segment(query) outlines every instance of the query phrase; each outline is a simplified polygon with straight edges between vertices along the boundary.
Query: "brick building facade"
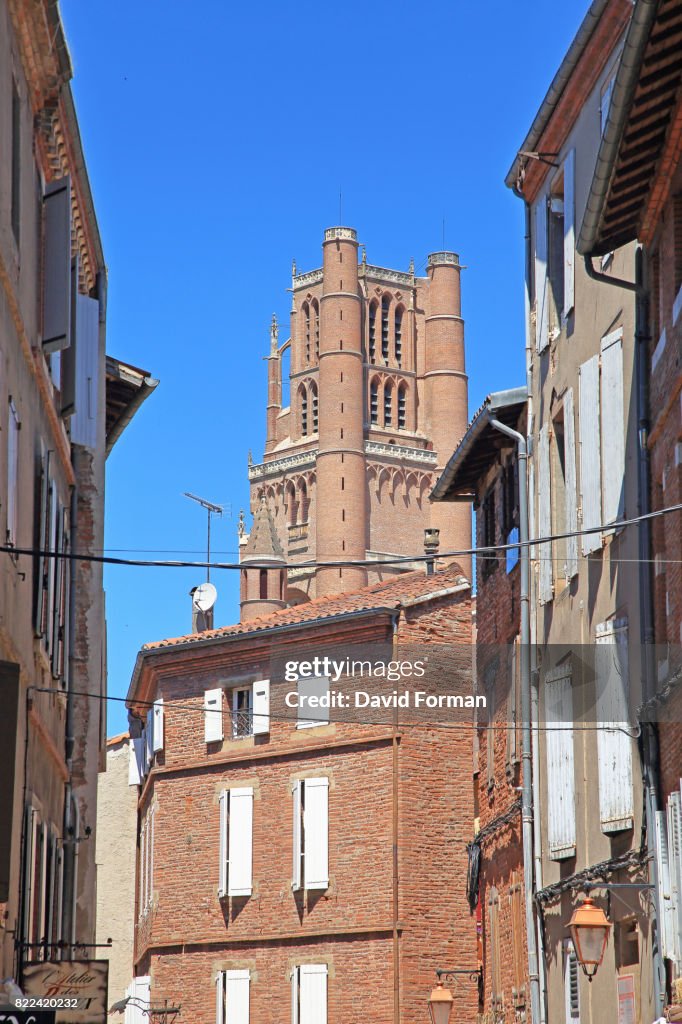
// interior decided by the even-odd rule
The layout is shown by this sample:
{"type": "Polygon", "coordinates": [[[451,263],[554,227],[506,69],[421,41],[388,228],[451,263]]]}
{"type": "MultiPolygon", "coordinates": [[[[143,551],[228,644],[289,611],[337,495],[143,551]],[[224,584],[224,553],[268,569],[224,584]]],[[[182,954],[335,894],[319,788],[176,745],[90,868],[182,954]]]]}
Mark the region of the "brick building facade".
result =
{"type": "MultiPolygon", "coordinates": [[[[470,657],[470,585],[457,566],[431,575],[417,571],[347,594],[318,599],[237,625],[147,645],[140,651],[127,700],[140,735],[134,742],[140,783],[135,978],[128,992],[143,992],[153,1006],[182,1003],[182,1019],[197,1024],[327,1024],[342,1024],[361,1018],[371,1024],[407,1024],[423,1018],[436,967],[475,965],[476,942],[465,898],[466,850],[461,823],[473,820],[469,728],[448,731],[433,721],[416,724],[407,712],[344,714],[287,709],[285,694],[303,692],[308,681],[286,682],[286,660],[378,649],[397,660],[405,650],[423,657],[441,643],[470,657]]],[[[468,984],[460,994],[458,1019],[472,1019],[476,1011],[476,988],[468,984]]],[[[359,685],[345,676],[329,690],[329,680],[316,680],[324,693],[359,685]]]]}
{"type": "MultiPolygon", "coordinates": [[[[426,277],[374,266],[358,256],[357,234],[353,228],[335,227],[325,230],[322,269],[293,274],[290,337],[280,346],[278,325],[273,321],[268,367],[267,433],[263,463],[249,465],[252,512],[264,501],[274,524],[279,546],[289,567],[285,593],[280,592],[279,579],[272,574],[269,598],[291,604],[317,596],[350,590],[398,571],[394,565],[375,570],[348,564],[326,568],[296,568],[296,563],[311,561],[375,561],[421,551],[425,527],[440,527],[443,552],[470,547],[470,523],[467,511],[441,519],[440,507],[428,505],[427,494],[467,425],[467,393],[458,255],[449,251],[430,254],[426,277]],[[289,358],[289,406],[283,406],[282,365],[289,358]]],[[[260,585],[245,571],[242,592],[242,618],[260,614],[251,602],[260,585]]]]}

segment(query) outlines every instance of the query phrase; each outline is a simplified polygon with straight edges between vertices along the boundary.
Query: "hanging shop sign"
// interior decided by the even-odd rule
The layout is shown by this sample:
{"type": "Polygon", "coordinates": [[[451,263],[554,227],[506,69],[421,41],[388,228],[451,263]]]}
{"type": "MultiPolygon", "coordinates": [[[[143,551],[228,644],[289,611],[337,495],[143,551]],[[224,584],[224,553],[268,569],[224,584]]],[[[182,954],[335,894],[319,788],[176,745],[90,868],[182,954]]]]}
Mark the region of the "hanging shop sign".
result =
{"type": "Polygon", "coordinates": [[[105,960],[66,960],[57,962],[33,962],[25,964],[22,973],[22,989],[26,998],[30,1003],[21,1009],[54,1010],[56,1024],[105,1024],[107,1015],[108,977],[109,962],[105,960]]]}

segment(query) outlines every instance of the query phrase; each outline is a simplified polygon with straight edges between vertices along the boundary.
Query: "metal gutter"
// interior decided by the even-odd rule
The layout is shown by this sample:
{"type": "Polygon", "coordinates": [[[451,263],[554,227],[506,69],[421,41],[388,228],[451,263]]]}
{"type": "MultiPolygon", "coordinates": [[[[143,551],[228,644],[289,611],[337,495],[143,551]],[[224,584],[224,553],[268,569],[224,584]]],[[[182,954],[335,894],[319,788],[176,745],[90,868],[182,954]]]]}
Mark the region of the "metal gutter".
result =
{"type": "Polygon", "coordinates": [[[526,137],[523,142],[505,179],[505,185],[513,189],[516,184],[522,158],[520,152],[534,152],[555,108],[563,93],[587,44],[598,24],[600,19],[610,0],[594,0],[580,26],[551,84],[526,137]]]}
{"type": "Polygon", "coordinates": [[[634,6],[632,18],[628,28],[615,82],[604,133],[601,140],[589,195],[576,248],[581,255],[604,255],[599,251],[594,251],[604,206],[614,171],[622,136],[629,114],[638,79],[642,59],[659,6],[659,0],[637,0],[634,6]]]}

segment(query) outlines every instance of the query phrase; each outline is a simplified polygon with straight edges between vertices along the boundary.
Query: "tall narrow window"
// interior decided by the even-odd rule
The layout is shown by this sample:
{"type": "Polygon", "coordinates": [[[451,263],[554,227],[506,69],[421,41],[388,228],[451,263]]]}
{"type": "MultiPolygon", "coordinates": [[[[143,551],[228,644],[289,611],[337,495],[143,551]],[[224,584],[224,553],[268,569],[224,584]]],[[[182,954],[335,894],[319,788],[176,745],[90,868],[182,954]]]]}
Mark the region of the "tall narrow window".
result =
{"type": "Polygon", "coordinates": [[[307,436],[308,432],[308,398],[306,386],[301,386],[299,394],[300,394],[301,408],[301,430],[302,436],[307,436]]]}
{"type": "Polygon", "coordinates": [[[384,388],[384,426],[392,426],[392,407],[393,389],[389,381],[384,388]]]}
{"type": "Polygon", "coordinates": [[[326,777],[298,779],[292,785],[293,805],[293,873],[292,888],[295,892],[301,889],[310,890],[326,890],[329,885],[328,852],[328,809],[329,779],[326,777]]]}
{"type": "Polygon", "coordinates": [[[266,600],[268,595],[267,578],[267,569],[259,569],[259,596],[261,600],[266,600]]]}
{"type": "Polygon", "coordinates": [[[316,299],[312,301],[312,310],[314,321],[314,334],[315,356],[316,360],[319,360],[320,348],[320,322],[319,305],[316,299]]]}
{"type": "Polygon", "coordinates": [[[376,324],[377,304],[374,300],[370,303],[369,312],[369,353],[368,351],[369,362],[373,364],[375,362],[376,354],[376,324]]]}
{"type": "Polygon", "coordinates": [[[326,964],[302,964],[293,968],[291,973],[292,995],[292,1007],[291,1024],[327,1024],[327,984],[328,968],[326,964]]]}
{"type": "Polygon", "coordinates": [[[316,383],[311,383],[310,387],[312,410],[312,433],[318,433],[319,426],[318,409],[318,395],[316,383]]]}
{"type": "Polygon", "coordinates": [[[304,322],[305,359],[307,365],[310,363],[311,351],[310,317],[310,309],[307,302],[303,304],[302,311],[304,322]]]}
{"type": "Polygon", "coordinates": [[[396,309],[394,323],[394,340],[395,356],[398,367],[402,367],[402,332],[403,308],[400,306],[396,309]]]}
{"type": "Polygon", "coordinates": [[[405,429],[406,425],[406,385],[401,384],[398,389],[398,427],[401,429],[405,429]]]}
{"type": "Polygon", "coordinates": [[[218,895],[222,898],[226,896],[239,897],[247,897],[252,895],[253,795],[253,787],[243,787],[222,790],[219,797],[220,824],[219,849],[219,872],[218,895]]]}
{"type": "Polygon", "coordinates": [[[218,972],[216,980],[217,993],[216,1010],[216,1024],[249,1024],[250,1016],[249,997],[250,975],[249,969],[234,969],[218,972]]]}
{"type": "Polygon", "coordinates": [[[389,355],[389,311],[390,301],[389,297],[385,295],[382,299],[381,310],[381,338],[382,358],[385,364],[388,365],[389,355]]]}
{"type": "Polygon", "coordinates": [[[378,424],[379,419],[378,404],[378,390],[379,388],[377,379],[375,377],[370,384],[370,422],[373,424],[378,424]]]}
{"type": "Polygon", "coordinates": [[[15,240],[19,245],[21,212],[20,201],[21,171],[21,138],[20,125],[21,119],[20,100],[16,83],[13,79],[12,84],[11,139],[11,223],[15,240]]]}

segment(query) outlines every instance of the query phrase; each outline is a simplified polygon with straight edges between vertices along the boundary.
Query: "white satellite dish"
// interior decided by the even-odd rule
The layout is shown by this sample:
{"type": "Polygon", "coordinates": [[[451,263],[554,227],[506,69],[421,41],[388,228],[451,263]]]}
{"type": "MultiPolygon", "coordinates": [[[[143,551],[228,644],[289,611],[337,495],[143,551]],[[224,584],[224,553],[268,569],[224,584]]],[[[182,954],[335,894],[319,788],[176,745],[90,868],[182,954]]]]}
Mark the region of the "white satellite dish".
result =
{"type": "Polygon", "coordinates": [[[192,597],[193,604],[196,609],[203,612],[208,612],[215,604],[217,597],[217,591],[215,586],[208,581],[195,588],[192,597]]]}

